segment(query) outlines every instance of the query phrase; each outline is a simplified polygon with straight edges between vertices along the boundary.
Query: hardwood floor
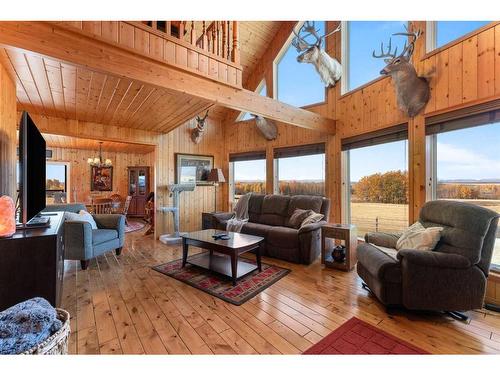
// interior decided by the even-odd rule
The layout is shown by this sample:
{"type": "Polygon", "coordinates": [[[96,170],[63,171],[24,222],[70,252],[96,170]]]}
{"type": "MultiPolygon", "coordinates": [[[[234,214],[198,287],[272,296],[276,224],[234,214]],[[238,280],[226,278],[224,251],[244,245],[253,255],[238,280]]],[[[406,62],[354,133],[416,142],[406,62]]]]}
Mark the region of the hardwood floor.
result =
{"type": "Polygon", "coordinates": [[[121,257],[112,252],[91,261],[88,270],[82,272],[77,261],[67,261],[64,284],[63,307],[71,313],[71,333],[69,351],[74,354],[254,354],[299,354],[354,316],[366,321],[431,353],[500,353],[500,315],[484,310],[471,312],[471,323],[465,324],[441,315],[418,314],[401,311],[389,312],[363,289],[355,271],[347,273],[323,268],[317,263],[310,266],[296,265],[267,258],[262,261],[292,268],[291,273],[243,305],[237,307],[152,270],[152,266],[182,257],[180,247],[169,247],[140,232],[128,233],[121,257]]]}

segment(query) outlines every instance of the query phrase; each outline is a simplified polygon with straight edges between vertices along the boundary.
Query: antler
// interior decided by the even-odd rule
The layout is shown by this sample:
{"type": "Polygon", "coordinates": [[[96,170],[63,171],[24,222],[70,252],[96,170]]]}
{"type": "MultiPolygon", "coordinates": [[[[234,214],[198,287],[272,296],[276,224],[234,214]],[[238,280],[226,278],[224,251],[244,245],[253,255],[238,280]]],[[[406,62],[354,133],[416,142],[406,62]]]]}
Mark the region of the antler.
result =
{"type": "Polygon", "coordinates": [[[407,58],[410,59],[414,51],[414,49],[415,41],[421,36],[422,32],[421,30],[417,30],[416,32],[409,32],[407,27],[408,26],[404,25],[406,32],[396,33],[392,35],[401,35],[410,37],[412,39],[408,45],[407,45],[406,41],[404,46],[403,51],[400,55],[401,56],[405,55],[407,52],[407,58]]]}
{"type": "Polygon", "coordinates": [[[384,52],[384,46],[382,41],[381,44],[381,51],[380,55],[376,55],[375,53],[375,49],[372,53],[372,56],[375,58],[384,58],[388,57],[392,58],[392,59],[396,57],[397,51],[397,47],[395,48],[394,53],[391,53],[392,46],[391,41],[391,39],[389,39],[389,42],[387,48],[387,52],[384,52]]]}
{"type": "Polygon", "coordinates": [[[208,109],[204,117],[202,118],[201,119],[198,115],[196,118],[198,122],[199,121],[203,122],[207,117],[209,113],[209,111],[208,109]]]}
{"type": "Polygon", "coordinates": [[[320,36],[315,28],[315,21],[306,21],[300,29],[298,34],[293,30],[295,37],[292,41],[292,45],[296,48],[298,52],[300,52],[314,46],[320,47],[324,39],[329,36],[339,31],[340,31],[341,26],[340,22],[336,29],[327,34],[320,36]],[[308,36],[313,36],[316,40],[316,42],[311,44],[304,39],[308,36]],[[305,32],[306,34],[301,37],[299,33],[305,32]]]}

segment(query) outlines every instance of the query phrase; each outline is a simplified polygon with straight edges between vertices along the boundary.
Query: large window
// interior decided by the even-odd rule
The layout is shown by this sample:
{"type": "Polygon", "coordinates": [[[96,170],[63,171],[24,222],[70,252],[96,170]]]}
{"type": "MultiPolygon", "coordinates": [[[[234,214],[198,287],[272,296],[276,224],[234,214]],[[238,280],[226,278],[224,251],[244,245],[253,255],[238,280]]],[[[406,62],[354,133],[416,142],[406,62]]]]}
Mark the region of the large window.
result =
{"type": "Polygon", "coordinates": [[[67,168],[66,164],[60,163],[53,163],[47,162],[46,167],[46,204],[59,203],[67,203],[67,168]]]}
{"type": "MultiPolygon", "coordinates": [[[[485,124],[472,127],[460,128],[462,126],[468,126],[476,121],[464,121],[458,120],[439,125],[428,127],[430,148],[432,157],[431,166],[431,199],[446,199],[457,200],[486,207],[500,213],[500,155],[498,151],[498,145],[500,145],[500,110],[495,121],[489,121],[489,115],[483,116],[485,124]]],[[[492,261],[494,267],[500,269],[500,232],[497,232],[497,239],[492,261]]],[[[481,122],[481,116],[474,116],[481,122]]]]}
{"type": "MultiPolygon", "coordinates": [[[[290,42],[286,50],[279,60],[276,64],[276,69],[277,99],[285,103],[298,107],[300,107],[325,101],[325,87],[312,64],[298,62],[297,57],[299,54],[290,42]]],[[[321,21],[316,21],[315,25],[319,35],[325,35],[325,22],[321,21]]]]}
{"type": "Polygon", "coordinates": [[[347,142],[343,145],[346,173],[344,179],[349,182],[344,192],[346,221],[357,226],[358,236],[362,237],[366,232],[398,232],[404,230],[408,225],[408,156],[407,131],[402,125],[397,131],[391,134],[347,142]]]}
{"type": "Polygon", "coordinates": [[[275,163],[275,172],[277,184],[275,187],[275,191],[280,194],[289,195],[296,195],[300,194],[325,196],[325,149],[324,144],[316,144],[314,145],[308,145],[297,147],[275,149],[274,153],[275,163]]]}
{"type": "Polygon", "coordinates": [[[252,153],[236,154],[230,155],[230,188],[231,202],[234,202],[238,200],[240,196],[250,192],[257,193],[265,193],[266,189],[266,159],[265,152],[250,152],[252,153]]]}
{"type": "Polygon", "coordinates": [[[434,40],[428,41],[429,45],[427,49],[429,51],[435,48],[438,48],[471,32],[491,22],[492,21],[438,21],[434,22],[429,22],[429,26],[428,31],[434,31],[429,33],[429,35],[434,35],[434,40]]]}
{"type": "Polygon", "coordinates": [[[342,63],[344,71],[343,77],[342,92],[347,92],[355,89],[367,83],[380,76],[380,72],[385,65],[384,59],[372,57],[372,52],[380,53],[381,42],[383,42],[386,50],[390,37],[393,50],[397,47],[398,51],[402,51],[406,38],[403,36],[392,36],[393,33],[404,32],[407,21],[349,21],[347,24],[347,31],[343,35],[344,50],[347,57],[342,63]]]}
{"type": "MultiPolygon", "coordinates": [[[[262,96],[267,96],[267,88],[264,80],[259,85],[256,91],[257,91],[258,94],[262,96]]],[[[241,112],[241,113],[237,121],[242,121],[249,120],[253,118],[249,112],[241,112]]]]}

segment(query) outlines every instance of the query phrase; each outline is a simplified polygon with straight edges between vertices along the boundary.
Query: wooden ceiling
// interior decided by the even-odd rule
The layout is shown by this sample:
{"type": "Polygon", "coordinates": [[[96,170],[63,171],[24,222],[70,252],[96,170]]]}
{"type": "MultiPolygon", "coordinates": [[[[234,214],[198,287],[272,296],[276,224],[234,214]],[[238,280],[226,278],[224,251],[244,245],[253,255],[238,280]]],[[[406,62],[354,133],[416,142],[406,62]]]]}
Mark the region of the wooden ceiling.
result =
{"type": "MultiPolygon", "coordinates": [[[[92,150],[96,152],[99,150],[99,141],[95,140],[65,136],[49,134],[44,133],[43,136],[45,139],[48,148],[54,147],[61,148],[92,150]]],[[[114,152],[132,153],[141,154],[146,154],[154,151],[154,146],[138,144],[103,141],[102,146],[103,151],[114,152]]]]}
{"type": "MultiPolygon", "coordinates": [[[[11,73],[17,82],[18,109],[44,115],[162,132],[169,131],[212,106],[211,117],[224,118],[227,112],[226,108],[211,105],[209,101],[201,100],[179,92],[173,92],[129,79],[95,72],[34,54],[24,53],[17,50],[0,48],[0,61],[11,73]]],[[[280,22],[262,21],[242,21],[240,27],[241,63],[243,67],[243,83],[253,70],[280,26],[280,22]]]]}

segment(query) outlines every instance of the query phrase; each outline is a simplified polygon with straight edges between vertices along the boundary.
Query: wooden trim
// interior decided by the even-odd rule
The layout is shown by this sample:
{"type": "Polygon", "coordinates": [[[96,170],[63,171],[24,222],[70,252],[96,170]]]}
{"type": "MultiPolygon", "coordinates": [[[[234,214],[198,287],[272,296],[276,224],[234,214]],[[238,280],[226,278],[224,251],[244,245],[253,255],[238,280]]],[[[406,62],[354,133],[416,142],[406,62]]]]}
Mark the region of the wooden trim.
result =
{"type": "Polygon", "coordinates": [[[339,96],[338,100],[341,100],[347,97],[372,85],[384,79],[390,79],[390,77],[388,76],[382,76],[382,75],[362,85],[339,96]]]}
{"type": "Polygon", "coordinates": [[[500,272],[492,270],[491,269],[488,276],[488,280],[491,281],[495,282],[500,283],[500,272]]]}
{"type": "Polygon", "coordinates": [[[427,118],[432,118],[441,115],[469,108],[473,108],[489,102],[500,101],[500,95],[494,95],[494,96],[486,98],[476,100],[449,107],[443,109],[429,112],[424,115],[427,121],[427,118]]]}
{"type": "Polygon", "coordinates": [[[483,26],[464,35],[455,40],[451,41],[444,45],[429,52],[425,54],[421,57],[420,61],[423,61],[439,53],[465,41],[470,38],[484,31],[494,27],[500,23],[500,21],[493,21],[488,24],[483,26]]]}
{"type": "Polygon", "coordinates": [[[324,117],[312,112],[294,107],[243,89],[237,89],[226,84],[216,83],[195,72],[188,72],[152,57],[143,55],[128,48],[80,33],[75,28],[61,27],[57,24],[42,22],[0,22],[0,41],[3,45],[12,46],[79,66],[83,66],[93,70],[119,76],[125,76],[135,80],[174,91],[180,92],[236,110],[254,113],[276,121],[331,134],[335,134],[335,120],[324,117]]]}

